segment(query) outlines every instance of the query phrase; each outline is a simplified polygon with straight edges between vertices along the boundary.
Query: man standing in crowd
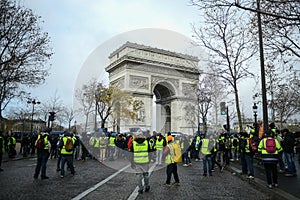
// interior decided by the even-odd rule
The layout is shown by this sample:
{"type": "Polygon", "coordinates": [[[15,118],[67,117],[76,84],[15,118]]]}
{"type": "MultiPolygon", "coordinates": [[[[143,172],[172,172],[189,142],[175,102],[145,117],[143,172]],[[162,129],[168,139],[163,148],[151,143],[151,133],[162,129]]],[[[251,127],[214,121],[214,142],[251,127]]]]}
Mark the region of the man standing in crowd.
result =
{"type": "Polygon", "coordinates": [[[48,159],[50,154],[49,150],[51,147],[51,145],[49,139],[49,133],[47,132],[41,132],[38,136],[37,140],[35,143],[37,151],[37,164],[35,170],[34,179],[37,179],[41,170],[41,179],[47,179],[50,177],[46,176],[46,168],[48,159]]]}
{"type": "Polygon", "coordinates": [[[274,185],[274,187],[278,187],[278,180],[277,168],[278,156],[278,152],[282,151],[282,148],[278,141],[274,139],[272,134],[270,130],[269,132],[266,133],[266,138],[263,138],[260,142],[258,146],[258,150],[261,154],[261,158],[264,165],[265,170],[267,179],[267,186],[270,190],[274,185]]]}
{"type": "Polygon", "coordinates": [[[173,139],[172,135],[170,135],[167,137],[168,143],[164,150],[165,163],[167,164],[167,170],[166,168],[167,176],[166,182],[167,183],[163,184],[166,188],[167,187],[171,186],[171,180],[172,174],[173,174],[175,181],[172,185],[179,186],[179,177],[177,171],[177,164],[175,161],[175,152],[174,148],[172,144],[173,143],[173,139]]]}
{"type": "Polygon", "coordinates": [[[282,145],[284,156],[286,160],[287,166],[287,173],[284,175],[288,177],[296,176],[297,174],[296,168],[294,160],[294,152],[295,140],[294,136],[290,133],[288,129],[285,129],[281,132],[283,132],[283,136],[284,136],[282,141],[282,145]]]}
{"type": "Polygon", "coordinates": [[[155,145],[156,149],[156,164],[160,166],[162,165],[162,161],[163,149],[166,145],[166,141],[162,134],[160,133],[158,133],[156,137],[155,145]]]}
{"type": "Polygon", "coordinates": [[[145,190],[145,192],[149,192],[150,188],[149,181],[149,167],[150,157],[149,153],[151,149],[149,142],[143,134],[139,129],[133,139],[132,144],[130,148],[130,151],[134,153],[133,154],[131,161],[131,165],[132,169],[135,169],[138,181],[138,185],[139,189],[138,191],[141,195],[143,193],[144,189],[142,181],[144,180],[145,190]]]}
{"type": "Polygon", "coordinates": [[[8,145],[7,143],[8,147],[8,152],[9,158],[14,158],[16,155],[16,148],[15,150],[16,144],[16,139],[11,131],[8,138],[8,145]]]}
{"type": "Polygon", "coordinates": [[[207,176],[207,171],[209,174],[209,176],[212,176],[212,164],[211,153],[214,149],[214,140],[205,138],[205,136],[204,134],[200,144],[202,158],[203,164],[203,176],[207,176]]]}
{"type": "Polygon", "coordinates": [[[76,174],[75,173],[73,162],[73,154],[75,141],[74,138],[72,138],[70,133],[66,131],[64,132],[64,136],[58,146],[61,150],[61,178],[64,178],[65,174],[65,164],[67,161],[67,165],[70,170],[72,175],[76,174]]]}

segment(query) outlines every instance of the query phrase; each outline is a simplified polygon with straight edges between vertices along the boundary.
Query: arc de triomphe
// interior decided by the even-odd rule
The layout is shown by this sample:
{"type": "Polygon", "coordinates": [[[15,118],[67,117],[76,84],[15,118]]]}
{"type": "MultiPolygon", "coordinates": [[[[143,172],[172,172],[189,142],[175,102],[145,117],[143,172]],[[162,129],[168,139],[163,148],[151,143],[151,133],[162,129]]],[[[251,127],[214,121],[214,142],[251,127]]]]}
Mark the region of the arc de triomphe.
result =
{"type": "Polygon", "coordinates": [[[117,84],[120,89],[131,95],[141,103],[141,107],[137,114],[136,120],[122,119],[118,119],[118,125],[121,131],[125,131],[131,128],[140,128],[143,130],[157,131],[163,133],[170,131],[178,131],[191,134],[197,129],[197,118],[191,123],[192,116],[188,116],[187,108],[196,108],[197,104],[197,100],[195,92],[199,79],[198,58],[193,56],[183,54],[129,42],[127,42],[109,55],[110,63],[105,69],[109,74],[109,82],[113,85],[117,84]]]}

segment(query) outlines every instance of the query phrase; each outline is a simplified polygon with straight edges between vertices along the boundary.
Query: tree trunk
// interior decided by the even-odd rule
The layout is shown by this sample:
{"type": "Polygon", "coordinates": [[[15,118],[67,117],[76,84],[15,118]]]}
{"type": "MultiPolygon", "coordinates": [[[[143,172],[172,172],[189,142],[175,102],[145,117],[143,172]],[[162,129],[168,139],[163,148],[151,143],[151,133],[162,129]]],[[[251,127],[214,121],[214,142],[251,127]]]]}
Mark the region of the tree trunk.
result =
{"type": "Polygon", "coordinates": [[[243,127],[242,122],[241,114],[239,102],[239,98],[238,91],[236,83],[235,83],[234,87],[235,97],[236,108],[238,119],[239,128],[239,132],[243,131],[243,127]]]}

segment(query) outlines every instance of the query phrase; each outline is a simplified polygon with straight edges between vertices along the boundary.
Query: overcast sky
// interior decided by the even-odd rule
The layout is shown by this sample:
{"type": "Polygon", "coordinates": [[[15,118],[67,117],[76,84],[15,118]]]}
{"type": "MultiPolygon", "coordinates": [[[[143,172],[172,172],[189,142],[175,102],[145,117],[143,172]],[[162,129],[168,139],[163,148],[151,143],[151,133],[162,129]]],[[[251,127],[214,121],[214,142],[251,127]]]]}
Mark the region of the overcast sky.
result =
{"type": "MultiPolygon", "coordinates": [[[[88,58],[101,48],[106,48],[108,43],[117,38],[119,39],[122,35],[148,28],[170,31],[188,38],[192,38],[192,31],[191,24],[200,22],[200,15],[198,9],[189,5],[189,0],[111,0],[20,0],[20,4],[33,10],[37,15],[41,16],[44,22],[42,25],[44,31],[49,33],[54,54],[49,64],[51,64],[50,76],[47,78],[46,83],[32,90],[32,96],[44,102],[54,97],[55,93],[61,98],[66,105],[72,105],[73,101],[74,88],[79,74],[82,69],[87,63],[88,58]]],[[[242,111],[251,114],[251,105],[242,103],[242,111]]],[[[244,87],[243,92],[247,89],[246,93],[253,92],[253,87],[244,87]]],[[[250,98],[245,97],[251,101],[252,93],[250,98]]],[[[172,51],[178,49],[166,49],[172,51]]],[[[163,46],[158,48],[168,48],[163,46]]]]}
{"type": "Polygon", "coordinates": [[[138,29],[149,28],[155,28],[166,29],[177,32],[191,38],[191,23],[198,20],[198,12],[194,7],[188,6],[188,1],[158,0],[135,0],[125,1],[111,0],[107,1],[97,0],[22,0],[21,4],[33,10],[36,14],[41,16],[44,21],[43,27],[44,31],[48,32],[51,38],[54,54],[51,60],[51,74],[47,79],[46,83],[32,91],[33,95],[42,100],[47,99],[49,95],[54,97],[55,91],[62,98],[65,104],[72,104],[72,97],[74,85],[79,72],[82,66],[92,52],[103,43],[120,34],[138,29]]]}

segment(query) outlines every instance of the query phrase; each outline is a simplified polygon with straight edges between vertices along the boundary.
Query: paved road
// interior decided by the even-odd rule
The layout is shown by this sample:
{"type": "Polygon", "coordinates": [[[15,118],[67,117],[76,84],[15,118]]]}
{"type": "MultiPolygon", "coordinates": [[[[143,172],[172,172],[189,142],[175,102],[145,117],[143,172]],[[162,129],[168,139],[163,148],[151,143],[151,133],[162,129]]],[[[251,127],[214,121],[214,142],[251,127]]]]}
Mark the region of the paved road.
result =
{"type": "Polygon", "coordinates": [[[231,169],[226,170],[222,173],[215,171],[212,177],[203,177],[202,162],[193,162],[192,167],[184,167],[179,164],[178,168],[181,184],[179,187],[174,186],[167,188],[162,186],[166,178],[165,168],[160,168],[153,166],[150,181],[151,189],[149,193],[137,194],[137,188],[136,177],[126,160],[108,162],[104,165],[95,160],[90,159],[84,162],[75,160],[76,174],[73,178],[68,171],[66,178],[61,179],[59,175],[56,171],[56,159],[48,161],[47,175],[51,178],[47,180],[34,180],[33,176],[36,160],[36,158],[29,158],[14,161],[4,162],[3,167],[5,171],[0,173],[0,186],[1,190],[0,195],[0,200],[15,199],[29,200],[36,199],[41,199],[45,200],[50,199],[107,199],[111,200],[118,199],[174,199],[178,200],[185,199],[264,199],[285,199],[265,188],[258,187],[237,175],[233,175],[231,169]]]}
{"type": "MultiPolygon", "coordinates": [[[[297,171],[297,176],[295,177],[286,177],[285,178],[284,173],[278,173],[278,179],[279,187],[275,191],[281,194],[285,193],[285,196],[290,195],[289,199],[293,199],[293,197],[296,199],[300,199],[300,164],[299,166],[298,161],[296,158],[295,163],[297,171]]],[[[257,160],[254,160],[254,171],[255,175],[256,183],[259,184],[259,187],[265,187],[266,185],[266,178],[265,171],[262,165],[259,165],[257,160]]],[[[238,173],[241,172],[241,166],[239,162],[231,162],[231,166],[234,170],[238,172],[238,173]]]]}

